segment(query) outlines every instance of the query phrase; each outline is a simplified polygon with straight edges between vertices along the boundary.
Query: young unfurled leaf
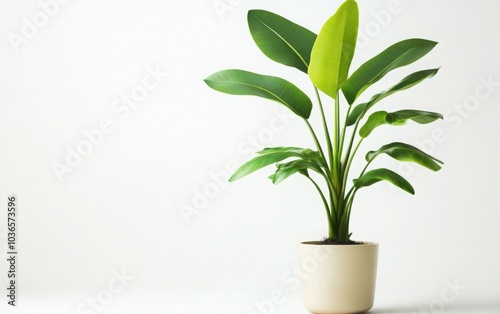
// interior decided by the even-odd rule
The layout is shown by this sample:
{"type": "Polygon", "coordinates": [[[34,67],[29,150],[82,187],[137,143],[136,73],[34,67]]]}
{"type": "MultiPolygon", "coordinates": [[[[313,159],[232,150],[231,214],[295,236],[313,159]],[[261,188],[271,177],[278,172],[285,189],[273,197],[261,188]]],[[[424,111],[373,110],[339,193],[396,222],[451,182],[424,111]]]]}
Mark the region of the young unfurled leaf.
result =
{"type": "Polygon", "coordinates": [[[348,77],[349,68],[354,54],[357,39],[359,14],[357,3],[352,0],[346,0],[340,7],[334,15],[328,19],[322,28],[314,44],[311,55],[311,59],[308,73],[311,80],[318,89],[333,98],[337,98],[338,92],[348,77]]]}

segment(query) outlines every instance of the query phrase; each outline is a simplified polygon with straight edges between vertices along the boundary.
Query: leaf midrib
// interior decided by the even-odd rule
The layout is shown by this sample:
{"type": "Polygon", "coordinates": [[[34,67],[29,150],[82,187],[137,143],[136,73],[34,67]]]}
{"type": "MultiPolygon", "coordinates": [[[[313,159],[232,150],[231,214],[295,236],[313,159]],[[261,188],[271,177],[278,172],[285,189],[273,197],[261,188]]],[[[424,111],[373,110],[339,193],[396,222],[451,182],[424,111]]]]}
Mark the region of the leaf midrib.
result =
{"type": "Polygon", "coordinates": [[[296,112],[296,111],[291,104],[284,100],[280,97],[276,95],[268,90],[259,86],[251,84],[241,82],[229,81],[224,81],[220,80],[222,81],[216,81],[222,83],[238,84],[246,86],[248,86],[264,91],[277,99],[282,103],[284,104],[293,111],[298,114],[302,117],[302,113],[296,112]]]}
{"type": "Polygon", "coordinates": [[[264,21],[254,14],[254,17],[259,21],[267,28],[284,42],[299,58],[306,67],[307,68],[309,68],[309,66],[306,61],[305,61],[297,50],[286,40],[278,33],[273,29],[266,23],[264,21]]]}

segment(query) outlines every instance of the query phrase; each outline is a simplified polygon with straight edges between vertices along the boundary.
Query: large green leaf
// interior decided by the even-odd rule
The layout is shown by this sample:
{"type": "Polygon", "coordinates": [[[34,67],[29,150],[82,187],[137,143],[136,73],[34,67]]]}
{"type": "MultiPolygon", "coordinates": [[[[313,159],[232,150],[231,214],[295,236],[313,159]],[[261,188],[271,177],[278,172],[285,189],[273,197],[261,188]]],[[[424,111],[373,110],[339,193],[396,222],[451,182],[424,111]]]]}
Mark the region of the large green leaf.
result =
{"type": "Polygon", "coordinates": [[[340,7],[334,15],[328,19],[322,28],[314,44],[312,51],[308,75],[316,87],[331,97],[336,98],[339,90],[347,79],[350,65],[355,51],[357,37],[359,13],[357,3],[353,0],[346,0],[340,7]]]}
{"type": "Polygon", "coordinates": [[[372,185],[383,180],[387,181],[393,184],[407,192],[411,194],[415,194],[414,188],[412,186],[407,180],[398,174],[390,170],[381,168],[383,169],[378,169],[372,170],[364,174],[363,176],[356,180],[354,180],[354,186],[358,189],[372,185]]]}
{"type": "Polygon", "coordinates": [[[439,164],[443,164],[443,162],[436,158],[422,151],[415,147],[404,143],[396,142],[382,146],[379,150],[375,151],[371,151],[367,153],[366,158],[367,161],[370,162],[380,154],[386,154],[395,159],[399,161],[406,162],[413,162],[425,167],[436,172],[442,168],[439,164]]]}
{"type": "Polygon", "coordinates": [[[433,49],[437,44],[437,42],[421,39],[408,39],[397,43],[391,46],[378,55],[366,62],[357,70],[353,73],[342,87],[344,95],[349,104],[352,104],[362,92],[385,76],[389,72],[400,67],[410,64],[420,59],[433,49]]]}
{"type": "Polygon", "coordinates": [[[374,129],[382,125],[404,125],[408,120],[412,120],[420,124],[425,124],[433,122],[439,119],[443,119],[442,114],[433,112],[414,110],[402,110],[397,112],[389,113],[385,111],[379,111],[371,114],[365,123],[360,129],[359,134],[361,137],[365,138],[371,134],[374,129]]]}
{"type": "Polygon", "coordinates": [[[283,104],[299,116],[306,119],[309,118],[312,108],[312,102],[308,96],[293,84],[279,77],[267,76],[241,70],[230,69],[232,70],[224,70],[213,74],[204,80],[206,84],[215,90],[225,93],[235,95],[250,95],[257,96],[273,100],[283,104]]]}
{"type": "Polygon", "coordinates": [[[247,17],[250,32],[255,42],[262,52],[272,60],[282,64],[296,68],[307,73],[311,55],[311,51],[317,35],[309,30],[278,15],[268,11],[262,10],[249,10],[247,17]]]}
{"type": "Polygon", "coordinates": [[[413,73],[409,75],[403,79],[398,83],[390,88],[384,91],[373,96],[367,103],[363,103],[356,106],[352,111],[348,117],[347,122],[347,126],[353,125],[358,119],[362,119],[368,110],[381,100],[393,94],[410,88],[416,85],[429,78],[432,78],[439,70],[439,68],[433,69],[424,70],[413,73]]]}
{"type": "Polygon", "coordinates": [[[288,158],[295,157],[309,159],[313,159],[320,158],[318,153],[313,151],[309,149],[298,148],[294,147],[279,147],[275,148],[267,148],[259,152],[258,151],[259,156],[255,157],[244,164],[232,175],[229,181],[234,181],[254,172],[262,168],[277,162],[279,162],[288,158]]]}

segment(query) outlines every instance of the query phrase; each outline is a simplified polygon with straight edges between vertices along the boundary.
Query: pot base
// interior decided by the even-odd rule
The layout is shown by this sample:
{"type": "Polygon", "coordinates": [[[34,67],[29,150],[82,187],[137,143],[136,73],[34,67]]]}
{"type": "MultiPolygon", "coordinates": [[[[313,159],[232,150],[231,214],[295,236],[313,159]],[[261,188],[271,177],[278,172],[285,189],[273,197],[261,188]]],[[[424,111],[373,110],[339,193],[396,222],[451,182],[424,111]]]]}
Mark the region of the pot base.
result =
{"type": "Polygon", "coordinates": [[[300,246],[301,268],[303,274],[302,278],[302,294],[305,307],[314,314],[346,314],[363,313],[373,308],[378,254],[378,244],[367,242],[355,245],[338,245],[316,244],[312,242],[302,242],[300,246]]]}

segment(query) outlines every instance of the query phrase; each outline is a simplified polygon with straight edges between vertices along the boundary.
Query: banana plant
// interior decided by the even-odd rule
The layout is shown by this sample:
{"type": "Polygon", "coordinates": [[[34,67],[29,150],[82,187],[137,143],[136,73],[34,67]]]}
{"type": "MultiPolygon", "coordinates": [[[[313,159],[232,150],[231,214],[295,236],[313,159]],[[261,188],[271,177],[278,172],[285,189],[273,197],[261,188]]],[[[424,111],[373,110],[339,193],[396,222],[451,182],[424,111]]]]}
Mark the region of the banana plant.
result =
{"type": "Polygon", "coordinates": [[[385,168],[370,169],[372,162],[379,156],[385,154],[400,162],[412,162],[434,171],[440,170],[443,163],[439,160],[411,145],[398,142],[389,143],[375,150],[368,151],[364,157],[365,166],[360,173],[351,173],[351,167],[362,143],[380,126],[401,126],[410,121],[420,124],[428,124],[444,117],[439,113],[412,109],[389,112],[384,110],[374,111],[375,107],[391,95],[409,89],[434,76],[440,68],[420,70],[404,77],[392,87],[367,97],[368,101],[357,103],[358,98],[373,85],[394,70],[414,63],[430,52],[438,43],[424,39],[407,39],[394,44],[361,65],[356,71],[349,72],[356,48],[359,18],[358,6],[355,0],[346,0],[339,8],[336,13],[327,20],[318,34],[274,13],[263,10],[249,10],[247,17],[250,33],[256,45],[269,59],[286,66],[293,67],[307,75],[312,83],[315,98],[321,119],[322,141],[318,135],[318,131],[309,121],[313,107],[312,99],[292,83],[282,78],[233,69],[225,70],[213,74],[204,80],[208,86],[217,91],[234,95],[248,95],[266,98],[285,106],[303,120],[314,141],[315,148],[281,147],[266,148],[258,152],[256,157],[242,165],[229,180],[234,181],[269,165],[276,164],[276,171],[269,177],[275,185],[295,174],[300,174],[310,181],[319,194],[325,209],[328,225],[327,243],[346,244],[353,243],[349,227],[352,206],[358,190],[386,180],[410,194],[415,194],[414,188],[405,178],[393,171],[385,168]],[[332,114],[329,118],[325,113],[323,101],[326,96],[332,114]]]}

